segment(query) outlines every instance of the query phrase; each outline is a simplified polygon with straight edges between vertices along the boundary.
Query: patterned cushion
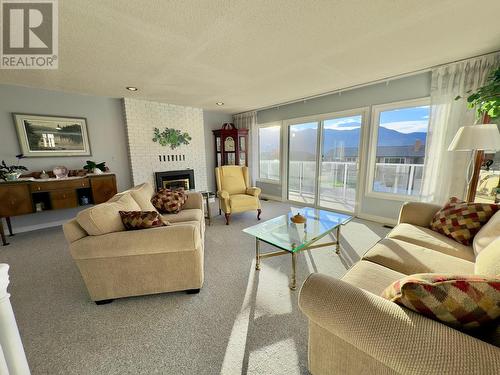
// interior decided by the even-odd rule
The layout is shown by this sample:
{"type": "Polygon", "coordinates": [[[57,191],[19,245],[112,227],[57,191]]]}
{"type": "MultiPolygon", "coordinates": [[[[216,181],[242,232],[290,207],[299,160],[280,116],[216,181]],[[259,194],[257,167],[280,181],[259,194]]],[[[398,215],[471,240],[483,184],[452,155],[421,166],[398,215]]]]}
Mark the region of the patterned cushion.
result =
{"type": "Polygon", "coordinates": [[[169,225],[168,221],[164,220],[157,211],[119,211],[121,218],[126,230],[134,230],[150,228],[156,227],[160,227],[165,225],[169,225]]]}
{"type": "Polygon", "coordinates": [[[477,203],[467,203],[455,197],[449,199],[447,204],[435,214],[430,224],[431,229],[455,240],[465,245],[471,245],[474,237],[485,223],[498,211],[499,206],[495,204],[477,203]]]}
{"type": "Polygon", "coordinates": [[[174,190],[166,189],[161,189],[152,197],[151,202],[156,209],[161,213],[178,213],[182,208],[186,201],[188,197],[183,188],[174,190]]]}
{"type": "Polygon", "coordinates": [[[489,323],[500,317],[500,277],[463,276],[432,274],[415,274],[403,278],[393,283],[382,293],[383,297],[424,315],[454,327],[473,328],[489,323]]]}

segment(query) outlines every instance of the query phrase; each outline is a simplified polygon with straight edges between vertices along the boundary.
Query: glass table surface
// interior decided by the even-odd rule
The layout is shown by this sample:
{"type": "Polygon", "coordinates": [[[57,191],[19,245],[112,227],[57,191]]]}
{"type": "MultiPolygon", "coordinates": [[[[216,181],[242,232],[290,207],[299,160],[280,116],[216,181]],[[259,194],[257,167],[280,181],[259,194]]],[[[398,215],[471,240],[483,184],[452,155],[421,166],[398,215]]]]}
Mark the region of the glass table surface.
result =
{"type": "Polygon", "coordinates": [[[296,252],[307,247],[319,239],[330,233],[336,228],[349,222],[353,217],[345,214],[344,214],[307,207],[291,207],[288,213],[247,228],[243,229],[243,232],[247,233],[261,240],[284,250],[291,252],[296,252]],[[290,218],[299,213],[307,219],[305,224],[296,224],[291,222],[290,218]]]}

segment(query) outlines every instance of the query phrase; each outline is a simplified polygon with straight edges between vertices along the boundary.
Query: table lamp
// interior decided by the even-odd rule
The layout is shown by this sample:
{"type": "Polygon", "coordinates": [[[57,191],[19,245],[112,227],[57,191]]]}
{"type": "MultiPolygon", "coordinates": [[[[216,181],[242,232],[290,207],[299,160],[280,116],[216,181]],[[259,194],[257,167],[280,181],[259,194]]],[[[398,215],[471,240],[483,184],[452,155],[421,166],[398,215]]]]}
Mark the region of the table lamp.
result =
{"type": "Polygon", "coordinates": [[[472,152],[471,158],[466,172],[468,192],[467,193],[467,201],[471,202],[475,195],[475,191],[480,170],[484,151],[495,151],[500,150],[500,133],[496,124],[478,124],[471,126],[464,126],[459,129],[449,146],[448,151],[467,151],[472,152]],[[470,173],[471,165],[476,155],[479,155],[481,163],[475,163],[471,176],[470,173]]]}

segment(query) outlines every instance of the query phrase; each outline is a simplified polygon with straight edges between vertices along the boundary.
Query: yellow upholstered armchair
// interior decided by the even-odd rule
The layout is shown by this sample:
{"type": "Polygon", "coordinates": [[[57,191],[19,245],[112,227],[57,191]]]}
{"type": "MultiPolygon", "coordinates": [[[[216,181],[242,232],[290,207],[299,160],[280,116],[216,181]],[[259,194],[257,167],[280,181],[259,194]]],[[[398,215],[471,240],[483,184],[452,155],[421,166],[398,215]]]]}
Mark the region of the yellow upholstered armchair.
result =
{"type": "Polygon", "coordinates": [[[229,220],[231,213],[244,212],[244,211],[257,210],[257,219],[260,220],[261,208],[259,197],[261,189],[257,187],[249,187],[249,173],[247,167],[235,166],[222,166],[215,169],[217,185],[217,196],[219,197],[220,209],[225,213],[226,225],[229,225],[229,220]]]}

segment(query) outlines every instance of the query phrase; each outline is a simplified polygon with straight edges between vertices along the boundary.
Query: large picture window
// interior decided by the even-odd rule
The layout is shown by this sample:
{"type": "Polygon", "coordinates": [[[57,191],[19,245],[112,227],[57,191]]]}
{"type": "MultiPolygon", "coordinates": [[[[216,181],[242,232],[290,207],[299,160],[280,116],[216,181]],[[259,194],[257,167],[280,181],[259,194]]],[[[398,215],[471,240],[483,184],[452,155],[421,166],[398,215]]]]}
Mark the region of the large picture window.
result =
{"type": "Polygon", "coordinates": [[[373,111],[371,162],[369,186],[370,193],[419,198],[421,191],[430,108],[428,98],[372,107],[373,111]]]}
{"type": "Polygon", "coordinates": [[[267,126],[259,127],[258,132],[259,160],[259,179],[278,182],[280,181],[280,153],[281,131],[281,125],[274,125],[272,126],[267,126]]]}

